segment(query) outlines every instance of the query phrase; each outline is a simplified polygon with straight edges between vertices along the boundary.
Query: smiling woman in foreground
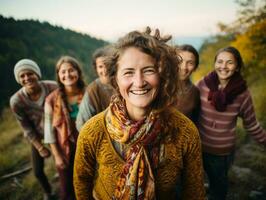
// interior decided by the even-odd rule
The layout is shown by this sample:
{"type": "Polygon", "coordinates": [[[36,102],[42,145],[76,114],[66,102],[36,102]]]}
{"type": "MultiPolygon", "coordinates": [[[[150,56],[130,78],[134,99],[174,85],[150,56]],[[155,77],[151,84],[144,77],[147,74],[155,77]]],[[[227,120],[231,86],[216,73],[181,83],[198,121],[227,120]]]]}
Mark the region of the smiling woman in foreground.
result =
{"type": "Polygon", "coordinates": [[[192,122],[175,109],[169,106],[175,101],[178,85],[176,67],[179,63],[174,50],[164,43],[170,38],[161,38],[157,29],[154,36],[150,36],[150,31],[148,27],[145,33],[134,31],[127,34],[114,45],[114,50],[107,63],[109,76],[112,84],[117,90],[117,95],[113,96],[109,108],[90,119],[82,128],[78,140],[74,169],[74,185],[77,199],[177,199],[204,199],[203,173],[201,155],[201,146],[198,132],[192,122]]]}

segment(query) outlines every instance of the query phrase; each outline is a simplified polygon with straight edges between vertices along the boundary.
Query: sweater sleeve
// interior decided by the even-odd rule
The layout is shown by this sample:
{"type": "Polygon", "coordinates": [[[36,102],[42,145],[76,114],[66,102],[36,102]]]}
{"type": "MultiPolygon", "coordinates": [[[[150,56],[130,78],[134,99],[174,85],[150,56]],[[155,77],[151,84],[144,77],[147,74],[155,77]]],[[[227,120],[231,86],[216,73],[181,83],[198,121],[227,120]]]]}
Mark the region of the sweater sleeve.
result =
{"type": "Polygon", "coordinates": [[[246,98],[245,98],[243,103],[240,108],[240,112],[239,116],[243,119],[243,125],[249,134],[259,143],[266,145],[266,131],[262,128],[260,124],[257,120],[256,117],[252,100],[250,93],[247,90],[247,93],[246,98]]]}
{"type": "Polygon", "coordinates": [[[37,138],[36,132],[33,126],[32,127],[32,123],[26,114],[23,110],[23,109],[20,105],[24,104],[23,103],[19,101],[19,97],[17,96],[20,94],[15,94],[17,95],[12,96],[10,100],[10,106],[11,110],[13,113],[16,119],[23,130],[24,136],[25,137],[31,142],[37,138]]]}
{"type": "Polygon", "coordinates": [[[46,100],[44,108],[44,143],[49,143],[47,144],[56,143],[56,138],[54,133],[54,129],[52,125],[52,121],[53,117],[52,115],[53,111],[52,112],[52,107],[46,100]]]}
{"type": "Polygon", "coordinates": [[[73,180],[76,197],[77,200],[83,200],[92,199],[93,182],[95,171],[96,160],[95,157],[96,147],[95,142],[96,144],[95,137],[99,134],[94,134],[90,131],[95,131],[95,127],[90,127],[89,124],[94,124],[92,123],[86,123],[82,128],[78,138],[74,166],[74,182],[73,180]]]}
{"type": "Polygon", "coordinates": [[[183,189],[182,195],[182,199],[197,200],[205,200],[204,175],[203,170],[202,157],[201,144],[199,134],[196,128],[192,122],[188,125],[188,127],[190,136],[187,137],[187,141],[185,143],[187,144],[185,148],[184,158],[184,168],[182,177],[183,181],[182,187],[183,189]]]}
{"type": "Polygon", "coordinates": [[[90,101],[89,94],[88,90],[84,95],[82,100],[79,106],[79,111],[76,120],[76,126],[79,131],[80,131],[81,128],[85,123],[88,120],[93,116],[97,113],[96,112],[90,101]]]}

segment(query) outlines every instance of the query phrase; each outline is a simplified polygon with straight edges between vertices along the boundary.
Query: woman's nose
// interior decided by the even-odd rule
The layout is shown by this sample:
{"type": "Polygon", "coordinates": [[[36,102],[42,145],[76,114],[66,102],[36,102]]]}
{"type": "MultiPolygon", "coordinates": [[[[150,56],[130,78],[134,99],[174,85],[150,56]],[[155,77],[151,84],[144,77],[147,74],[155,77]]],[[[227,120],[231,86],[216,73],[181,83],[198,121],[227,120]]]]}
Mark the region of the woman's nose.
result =
{"type": "Polygon", "coordinates": [[[30,76],[26,74],[25,73],[24,80],[28,80],[30,76]]]}
{"type": "Polygon", "coordinates": [[[182,68],[182,70],[187,68],[187,67],[186,63],[182,62],[179,67],[181,70],[182,68]]]}
{"type": "Polygon", "coordinates": [[[65,74],[67,76],[71,75],[70,74],[70,71],[66,71],[65,74]]]}
{"type": "Polygon", "coordinates": [[[107,72],[107,68],[105,67],[103,67],[103,73],[106,74],[107,72]]]}
{"type": "Polygon", "coordinates": [[[135,86],[140,87],[141,87],[146,84],[145,83],[145,82],[143,74],[139,73],[136,73],[135,78],[134,77],[135,81],[134,79],[135,86]]]}
{"type": "Polygon", "coordinates": [[[222,63],[221,64],[221,68],[226,68],[227,66],[228,65],[224,62],[222,63]]]}

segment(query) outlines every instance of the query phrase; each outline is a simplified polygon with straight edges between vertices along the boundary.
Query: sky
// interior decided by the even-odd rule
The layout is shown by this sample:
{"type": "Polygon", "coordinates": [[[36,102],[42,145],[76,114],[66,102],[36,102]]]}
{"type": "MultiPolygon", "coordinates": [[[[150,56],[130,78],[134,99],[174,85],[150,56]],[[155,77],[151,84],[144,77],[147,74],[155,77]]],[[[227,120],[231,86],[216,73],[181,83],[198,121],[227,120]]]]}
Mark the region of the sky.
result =
{"type": "Polygon", "coordinates": [[[147,25],[153,28],[159,28],[163,34],[170,34],[176,37],[183,37],[206,36],[215,34],[218,30],[216,26],[218,22],[229,23],[235,20],[236,15],[237,5],[234,0],[0,0],[0,14],[6,17],[12,17],[16,19],[33,19],[42,22],[46,21],[53,25],[61,26],[64,28],[68,28],[78,32],[85,33],[97,38],[112,41],[132,30],[143,30],[147,25]]]}

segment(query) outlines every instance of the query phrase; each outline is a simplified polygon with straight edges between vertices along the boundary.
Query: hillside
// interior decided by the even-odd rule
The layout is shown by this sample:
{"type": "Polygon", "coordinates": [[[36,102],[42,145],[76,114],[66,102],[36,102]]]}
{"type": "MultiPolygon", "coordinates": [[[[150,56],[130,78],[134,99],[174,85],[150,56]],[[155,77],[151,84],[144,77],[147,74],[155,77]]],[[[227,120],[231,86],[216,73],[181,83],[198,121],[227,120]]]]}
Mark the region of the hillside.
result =
{"type": "Polygon", "coordinates": [[[44,79],[54,79],[54,65],[61,55],[71,55],[78,59],[84,68],[86,79],[91,81],[94,77],[94,72],[91,67],[91,55],[96,49],[108,43],[85,34],[81,34],[68,29],[60,28],[62,27],[53,26],[46,22],[42,23],[32,20],[16,20],[12,18],[6,18],[0,15],[0,72],[0,82],[1,88],[0,93],[1,97],[0,102],[0,112],[2,111],[3,107],[7,105],[9,98],[19,87],[14,78],[13,71],[13,67],[18,60],[22,58],[29,58],[35,60],[40,66],[44,79]]]}

